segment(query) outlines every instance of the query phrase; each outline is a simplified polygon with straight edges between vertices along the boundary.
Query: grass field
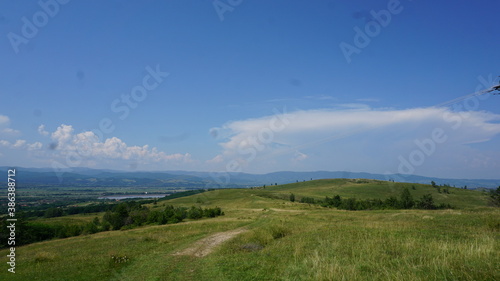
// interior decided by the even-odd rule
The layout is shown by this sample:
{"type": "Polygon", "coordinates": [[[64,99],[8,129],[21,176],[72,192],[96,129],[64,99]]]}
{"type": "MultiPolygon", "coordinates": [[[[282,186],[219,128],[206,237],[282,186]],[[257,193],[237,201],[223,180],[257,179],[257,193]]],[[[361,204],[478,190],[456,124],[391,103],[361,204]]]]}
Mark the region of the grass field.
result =
{"type": "MultiPolygon", "coordinates": [[[[350,180],[321,180],[259,189],[236,189],[212,191],[159,203],[180,206],[222,207],[226,215],[220,217],[160,226],[149,226],[123,231],[113,231],[31,244],[16,249],[16,274],[7,272],[6,257],[8,250],[0,250],[4,267],[0,272],[0,280],[500,280],[500,209],[486,206],[486,196],[481,192],[450,188],[450,194],[440,194],[430,186],[414,184],[416,190],[410,190],[415,199],[426,193],[432,193],[437,203],[448,203],[461,208],[444,210],[404,210],[344,211],[272,198],[294,193],[299,196],[311,196],[319,199],[336,194],[347,197],[366,198],[385,198],[391,195],[397,196],[404,184],[374,181],[358,182],[350,180]],[[212,249],[210,253],[202,257],[191,254],[178,254],[184,252],[196,253],[201,241],[203,247],[212,249]],[[242,230],[221,243],[217,239],[235,230],[242,230]]],[[[57,218],[54,223],[64,222],[64,218],[57,218]]],[[[77,216],[69,219],[86,220],[77,216]]]]}

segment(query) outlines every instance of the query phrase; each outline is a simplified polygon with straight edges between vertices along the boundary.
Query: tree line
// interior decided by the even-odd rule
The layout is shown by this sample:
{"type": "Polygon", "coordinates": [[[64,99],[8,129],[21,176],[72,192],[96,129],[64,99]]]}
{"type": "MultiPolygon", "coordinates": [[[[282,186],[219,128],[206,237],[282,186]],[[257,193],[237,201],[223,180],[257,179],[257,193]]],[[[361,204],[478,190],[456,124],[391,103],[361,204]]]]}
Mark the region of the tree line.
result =
{"type": "MultiPolygon", "coordinates": [[[[19,246],[55,238],[63,238],[85,234],[91,234],[103,231],[116,230],[123,230],[145,225],[158,225],[178,223],[186,219],[200,219],[204,217],[217,217],[225,214],[220,207],[209,208],[193,207],[177,207],[169,205],[160,210],[152,210],[139,202],[132,201],[118,203],[114,205],[111,210],[106,211],[102,219],[95,217],[92,221],[85,224],[74,224],[70,225],[62,224],[49,224],[33,220],[29,220],[21,213],[18,214],[18,220],[16,224],[16,246],[19,246]]],[[[9,234],[7,227],[9,224],[5,218],[0,219],[0,247],[7,247],[8,236],[9,234]]]]}
{"type": "MultiPolygon", "coordinates": [[[[389,197],[384,200],[378,199],[365,199],[365,200],[353,198],[342,198],[339,194],[331,197],[326,196],[324,200],[316,199],[309,197],[303,197],[298,201],[301,203],[318,204],[324,207],[334,208],[346,210],[366,210],[389,209],[447,209],[453,207],[449,204],[445,204],[443,203],[436,205],[431,194],[425,194],[419,200],[414,200],[410,192],[407,188],[404,188],[399,198],[393,196],[389,197]]],[[[290,201],[294,202],[296,199],[293,193],[290,196],[290,201]]]]}

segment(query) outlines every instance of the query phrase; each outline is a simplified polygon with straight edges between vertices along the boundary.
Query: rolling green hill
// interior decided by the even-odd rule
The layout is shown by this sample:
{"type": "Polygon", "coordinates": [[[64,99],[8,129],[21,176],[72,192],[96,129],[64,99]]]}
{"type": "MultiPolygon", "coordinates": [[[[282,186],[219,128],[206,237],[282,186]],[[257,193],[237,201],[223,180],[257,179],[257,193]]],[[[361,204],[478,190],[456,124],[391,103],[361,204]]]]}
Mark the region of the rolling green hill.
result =
{"type": "MultiPolygon", "coordinates": [[[[500,280],[500,273],[497,268],[500,263],[500,209],[487,206],[487,195],[480,191],[449,188],[450,193],[440,193],[433,186],[368,180],[333,179],[312,181],[255,189],[222,189],[160,202],[150,208],[162,208],[167,204],[182,206],[221,207],[226,215],[219,217],[168,225],[148,226],[122,231],[108,231],[95,234],[42,242],[16,248],[16,274],[7,272],[7,248],[0,251],[3,268],[0,272],[0,280],[500,280]],[[405,186],[415,199],[430,192],[437,203],[448,203],[458,208],[442,210],[394,210],[348,211],[288,201],[289,194],[293,193],[299,198],[304,196],[322,199],[326,196],[337,195],[362,199],[382,199],[392,196],[398,197],[405,186]]],[[[60,224],[65,218],[48,219],[60,224]]],[[[79,220],[74,215],[70,220],[79,220]]]]}
{"type": "Polygon", "coordinates": [[[288,198],[289,194],[293,193],[299,197],[304,196],[322,199],[326,196],[330,197],[337,194],[343,197],[350,197],[360,199],[384,199],[392,196],[399,197],[404,187],[408,188],[415,199],[419,198],[425,194],[431,194],[437,203],[448,203],[453,206],[461,208],[468,207],[485,206],[487,203],[487,197],[483,192],[450,187],[448,188],[435,188],[430,185],[406,183],[399,183],[376,180],[358,179],[328,179],[326,180],[317,180],[297,183],[280,186],[271,186],[266,188],[266,192],[288,198]],[[443,189],[448,189],[449,193],[445,193],[443,189]]]}

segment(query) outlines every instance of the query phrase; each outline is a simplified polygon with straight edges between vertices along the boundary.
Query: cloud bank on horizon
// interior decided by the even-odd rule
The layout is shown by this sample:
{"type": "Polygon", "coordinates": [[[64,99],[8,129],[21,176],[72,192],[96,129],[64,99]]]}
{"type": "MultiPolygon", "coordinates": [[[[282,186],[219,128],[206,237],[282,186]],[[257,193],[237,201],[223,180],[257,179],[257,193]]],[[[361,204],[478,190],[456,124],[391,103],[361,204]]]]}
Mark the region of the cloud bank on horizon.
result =
{"type": "Polygon", "coordinates": [[[101,168],[152,170],[172,170],[179,169],[224,172],[240,172],[261,173],[284,170],[326,170],[367,171],[378,173],[396,173],[451,177],[456,176],[457,172],[464,177],[484,177],[495,178],[500,167],[500,154],[490,148],[481,146],[500,134],[500,115],[483,111],[454,111],[448,108],[431,107],[403,109],[373,109],[361,106],[356,109],[328,109],[300,110],[287,112],[286,108],[275,109],[274,115],[231,121],[209,130],[221,148],[212,159],[198,159],[188,152],[167,153],[149,145],[131,146],[116,137],[101,139],[91,131],[76,133],[72,125],[62,124],[52,132],[48,132],[43,124],[37,128],[41,140],[33,141],[18,138],[11,133],[17,130],[9,127],[8,116],[0,116],[2,128],[0,145],[21,160],[29,161],[27,166],[50,166],[55,162],[70,167],[79,166],[101,168]]]}

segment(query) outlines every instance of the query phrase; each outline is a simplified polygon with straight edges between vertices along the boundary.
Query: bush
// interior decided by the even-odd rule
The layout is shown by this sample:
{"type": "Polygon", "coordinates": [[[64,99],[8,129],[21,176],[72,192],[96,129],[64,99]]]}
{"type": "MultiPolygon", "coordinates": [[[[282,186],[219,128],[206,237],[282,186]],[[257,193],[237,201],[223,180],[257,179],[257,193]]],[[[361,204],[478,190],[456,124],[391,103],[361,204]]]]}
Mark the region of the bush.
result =
{"type": "Polygon", "coordinates": [[[435,209],[437,208],[434,204],[433,198],[431,194],[425,194],[427,195],[423,195],[419,201],[417,203],[417,208],[422,209],[435,209]]]}
{"type": "Polygon", "coordinates": [[[412,196],[407,188],[404,188],[401,194],[401,207],[404,209],[409,209],[413,207],[415,203],[412,196]]]}
{"type": "Polygon", "coordinates": [[[199,206],[198,208],[193,206],[192,206],[187,213],[187,217],[190,219],[199,219],[203,217],[203,211],[199,206]]]}
{"type": "Polygon", "coordinates": [[[316,203],[314,198],[308,197],[302,197],[300,201],[302,203],[307,203],[312,204],[316,203]]]}
{"type": "Polygon", "coordinates": [[[46,210],[44,216],[46,218],[59,217],[63,215],[63,210],[60,208],[50,208],[46,210]]]}
{"type": "Polygon", "coordinates": [[[490,193],[490,200],[493,206],[495,206],[500,207],[500,186],[495,190],[491,190],[490,193]]]}

